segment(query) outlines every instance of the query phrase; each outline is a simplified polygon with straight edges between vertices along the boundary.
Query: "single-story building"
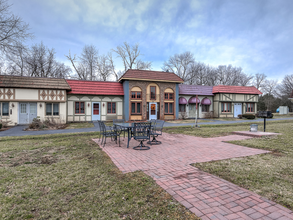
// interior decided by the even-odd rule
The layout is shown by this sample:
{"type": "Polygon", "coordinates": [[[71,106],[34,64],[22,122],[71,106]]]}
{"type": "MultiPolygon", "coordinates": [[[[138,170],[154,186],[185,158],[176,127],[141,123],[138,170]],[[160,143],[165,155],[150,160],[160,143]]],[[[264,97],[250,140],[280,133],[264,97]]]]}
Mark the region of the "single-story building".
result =
{"type": "Polygon", "coordinates": [[[240,114],[244,114],[246,113],[253,114],[257,113],[257,105],[260,94],[263,94],[253,86],[228,86],[220,85],[213,87],[214,101],[214,117],[236,117],[240,114]]]}
{"type": "Polygon", "coordinates": [[[8,125],[25,124],[31,123],[34,118],[38,118],[42,120],[53,119],[59,123],[66,123],[66,113],[67,91],[71,89],[65,79],[48,78],[26,77],[20,76],[0,75],[0,112],[1,120],[9,122],[8,125]]]}
{"type": "Polygon", "coordinates": [[[116,82],[93,81],[65,79],[31,77],[0,75],[0,114],[1,120],[7,121],[11,125],[31,123],[34,118],[38,118],[42,120],[50,119],[60,123],[72,122],[93,121],[97,120],[110,121],[114,119],[124,119],[127,121],[135,121],[155,119],[170,120],[181,118],[193,118],[197,115],[200,118],[213,115],[215,117],[236,117],[240,114],[249,113],[257,113],[257,108],[258,96],[262,93],[254,87],[236,86],[216,86],[184,85],[184,81],[174,73],[168,72],[130,69],[116,82]],[[198,109],[196,112],[196,105],[198,105],[198,109]]]}
{"type": "Polygon", "coordinates": [[[204,118],[209,116],[207,115],[213,112],[213,100],[214,94],[212,93],[213,91],[213,86],[192,85],[188,85],[182,84],[180,85],[179,86],[179,118],[195,118],[196,116],[196,112],[197,112],[197,117],[200,118],[204,118]],[[197,111],[196,110],[196,103],[198,106],[197,111]]]}
{"type": "Polygon", "coordinates": [[[68,91],[67,100],[67,122],[82,121],[88,121],[103,120],[103,121],[123,118],[123,109],[124,95],[123,86],[121,83],[117,82],[91,81],[79,80],[67,80],[67,82],[71,88],[71,91],[68,91]]]}

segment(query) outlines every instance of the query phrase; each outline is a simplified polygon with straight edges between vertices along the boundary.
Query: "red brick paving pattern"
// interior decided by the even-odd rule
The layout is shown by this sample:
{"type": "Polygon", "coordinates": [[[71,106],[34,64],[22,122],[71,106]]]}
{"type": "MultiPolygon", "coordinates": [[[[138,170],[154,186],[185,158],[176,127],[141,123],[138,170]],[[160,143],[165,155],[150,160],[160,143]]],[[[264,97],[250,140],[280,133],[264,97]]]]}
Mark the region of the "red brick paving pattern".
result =
{"type": "MultiPolygon", "coordinates": [[[[213,138],[203,138],[195,137],[179,134],[169,134],[165,133],[159,138],[163,143],[160,145],[153,145],[149,151],[137,151],[132,149],[132,147],[138,145],[137,141],[131,139],[130,148],[126,148],[127,140],[121,141],[121,148],[113,142],[107,143],[103,150],[107,153],[118,168],[125,173],[141,170],[154,179],[163,188],[178,201],[196,215],[204,219],[293,219],[293,212],[286,208],[269,200],[218,177],[199,170],[189,164],[200,162],[206,162],[216,160],[221,160],[231,158],[249,156],[258,154],[267,153],[268,151],[239,146],[223,142],[224,141],[249,139],[250,137],[235,135],[213,138]]],[[[99,143],[98,139],[94,139],[95,142],[99,143]]]]}

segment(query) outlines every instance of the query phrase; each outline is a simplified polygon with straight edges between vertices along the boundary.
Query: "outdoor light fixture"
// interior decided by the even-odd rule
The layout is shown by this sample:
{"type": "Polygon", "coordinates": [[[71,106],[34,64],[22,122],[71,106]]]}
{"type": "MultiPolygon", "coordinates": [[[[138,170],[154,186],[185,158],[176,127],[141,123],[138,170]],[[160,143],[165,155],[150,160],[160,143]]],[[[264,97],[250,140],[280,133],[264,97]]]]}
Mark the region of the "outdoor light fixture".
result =
{"type": "Polygon", "coordinates": [[[103,108],[105,106],[104,102],[103,104],[103,108]]]}
{"type": "Polygon", "coordinates": [[[42,104],[40,104],[40,109],[42,106],[42,104]]]}
{"type": "Polygon", "coordinates": [[[88,103],[88,107],[90,107],[90,103],[88,103]]]}
{"type": "Polygon", "coordinates": [[[14,104],[12,102],[12,108],[14,108],[14,104]]]}

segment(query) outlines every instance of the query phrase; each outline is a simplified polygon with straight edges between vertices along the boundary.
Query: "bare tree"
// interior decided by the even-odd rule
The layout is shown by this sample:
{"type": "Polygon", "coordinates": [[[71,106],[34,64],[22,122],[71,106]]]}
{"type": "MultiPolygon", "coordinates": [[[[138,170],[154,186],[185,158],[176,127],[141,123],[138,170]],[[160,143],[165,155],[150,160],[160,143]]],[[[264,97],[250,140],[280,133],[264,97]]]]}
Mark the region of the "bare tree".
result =
{"type": "Polygon", "coordinates": [[[151,70],[152,68],[152,63],[150,62],[138,60],[135,65],[135,69],[144,70],[151,70]]]}
{"type": "Polygon", "coordinates": [[[262,89],[265,85],[265,81],[267,77],[265,74],[261,73],[256,73],[254,79],[253,84],[258,90],[262,90],[262,89]]]}
{"type": "MultiPolygon", "coordinates": [[[[123,42],[125,43],[121,46],[117,46],[116,50],[114,49],[111,50],[116,53],[122,60],[124,67],[124,72],[125,72],[129,69],[134,69],[132,68],[139,69],[151,69],[152,63],[150,62],[146,62],[138,59],[138,58],[140,55],[139,45],[137,42],[135,45],[131,46],[126,42],[123,42]]],[[[117,74],[116,77],[117,79],[117,74]]]]}
{"type": "Polygon", "coordinates": [[[28,49],[25,47],[21,45],[14,50],[15,51],[9,51],[11,52],[6,54],[6,59],[8,67],[7,74],[12,75],[18,75],[23,76],[27,75],[27,64],[26,60],[28,55],[28,49]]]}
{"type": "Polygon", "coordinates": [[[289,98],[291,95],[293,91],[293,74],[291,75],[287,75],[283,78],[282,82],[278,85],[278,90],[279,96],[287,96],[289,98]]]}
{"type": "Polygon", "coordinates": [[[28,33],[29,27],[28,29],[28,24],[24,23],[21,18],[11,13],[9,9],[11,5],[8,5],[6,0],[0,0],[0,51],[4,53],[17,50],[22,44],[22,42],[32,37],[32,33],[28,33]]]}
{"type": "Polygon", "coordinates": [[[109,64],[111,68],[112,73],[116,79],[117,82],[119,78],[120,77],[118,73],[116,72],[115,65],[113,59],[112,54],[110,51],[107,56],[107,58],[109,62],[109,64]]]}
{"type": "Polygon", "coordinates": [[[111,74],[112,76],[112,65],[108,58],[108,56],[102,55],[98,57],[98,58],[97,68],[98,74],[103,81],[107,81],[110,76],[111,74]]]}
{"type": "Polygon", "coordinates": [[[269,110],[272,110],[272,104],[274,96],[275,94],[276,96],[276,89],[278,85],[278,80],[265,80],[265,85],[264,90],[267,95],[265,97],[264,95],[265,99],[265,101],[264,99],[266,105],[269,110]]]}
{"type": "Polygon", "coordinates": [[[49,49],[42,43],[38,44],[36,44],[32,46],[27,55],[25,58],[26,67],[27,75],[34,77],[51,77],[64,78],[68,76],[70,74],[71,70],[68,66],[66,66],[62,63],[56,61],[55,55],[55,51],[52,47],[52,49],[49,49]]]}
{"type": "Polygon", "coordinates": [[[170,57],[169,60],[164,62],[162,69],[163,71],[167,71],[173,72],[183,79],[184,81],[187,80],[188,80],[190,71],[191,65],[195,62],[194,57],[192,53],[187,51],[181,54],[175,54],[175,55],[170,57]]]}
{"type": "Polygon", "coordinates": [[[68,60],[70,60],[71,63],[74,69],[77,74],[79,79],[86,80],[96,80],[97,78],[96,69],[97,71],[98,55],[98,50],[92,45],[85,45],[83,49],[80,57],[76,58],[75,54],[72,58],[70,51],[68,56],[66,56],[68,60]]]}

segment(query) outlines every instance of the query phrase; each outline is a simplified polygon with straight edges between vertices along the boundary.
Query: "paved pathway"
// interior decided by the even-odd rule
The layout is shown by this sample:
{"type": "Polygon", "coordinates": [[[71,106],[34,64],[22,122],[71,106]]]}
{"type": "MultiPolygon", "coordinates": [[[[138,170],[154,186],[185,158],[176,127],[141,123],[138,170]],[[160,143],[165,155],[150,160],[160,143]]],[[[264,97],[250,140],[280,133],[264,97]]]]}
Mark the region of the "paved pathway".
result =
{"type": "MultiPolygon", "coordinates": [[[[37,131],[24,131],[22,130],[28,126],[23,125],[17,126],[16,126],[8,130],[0,132],[0,137],[13,136],[18,136],[35,135],[56,134],[72,133],[87,132],[99,131],[99,127],[97,122],[94,123],[95,127],[90,128],[72,129],[51,130],[37,131]]],[[[253,123],[259,121],[263,121],[263,119],[255,119],[257,120],[250,121],[246,120],[232,121],[226,121],[214,120],[211,122],[204,122],[198,123],[199,125],[206,124],[231,124],[236,123],[249,122],[253,123]]],[[[191,126],[195,124],[193,123],[175,123],[165,122],[164,127],[183,126],[191,126]]],[[[290,118],[269,119],[268,118],[267,122],[277,120],[292,120],[293,118],[293,117],[290,118]]],[[[202,119],[200,120],[204,120],[206,119],[202,119]]]]}
{"type": "MultiPolygon", "coordinates": [[[[239,146],[223,142],[223,141],[247,139],[248,137],[233,135],[215,138],[203,138],[195,137],[179,134],[168,134],[164,133],[163,137],[159,137],[163,144],[151,147],[149,151],[136,151],[131,148],[139,143],[133,140],[130,143],[130,148],[126,148],[126,140],[121,142],[121,148],[113,142],[107,143],[103,150],[107,153],[118,168],[125,173],[141,170],[154,179],[163,188],[178,201],[195,214],[203,219],[293,219],[293,215],[292,211],[249,191],[229,182],[200,170],[190,165],[191,163],[202,162],[254,155],[258,154],[267,153],[268,151],[239,146]]],[[[99,143],[99,139],[95,139],[96,142],[99,143]]]]}

